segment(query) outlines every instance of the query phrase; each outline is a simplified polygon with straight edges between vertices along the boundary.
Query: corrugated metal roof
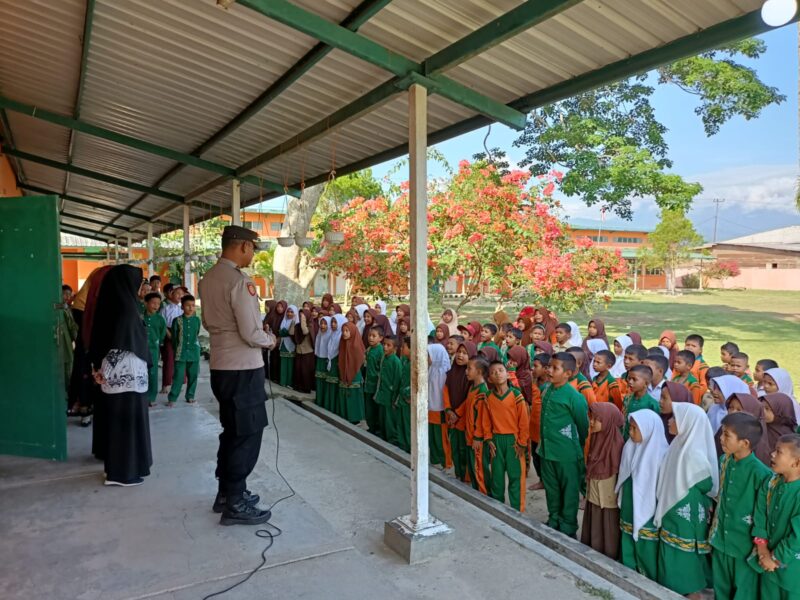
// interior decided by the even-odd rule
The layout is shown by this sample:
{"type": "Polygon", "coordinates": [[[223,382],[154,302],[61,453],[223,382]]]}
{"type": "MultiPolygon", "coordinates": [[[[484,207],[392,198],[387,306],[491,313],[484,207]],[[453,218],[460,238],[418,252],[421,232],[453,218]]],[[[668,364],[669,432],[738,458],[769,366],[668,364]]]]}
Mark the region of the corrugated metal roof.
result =
{"type": "MultiPolygon", "coordinates": [[[[84,122],[186,153],[193,152],[225,127],[319,43],[309,36],[235,3],[223,10],[212,0],[95,0],[80,107],[75,106],[81,74],[82,37],[87,0],[27,1],[0,0],[4,39],[0,62],[0,93],[13,100],[70,116],[78,112],[84,122]]],[[[584,0],[553,17],[444,72],[447,77],[498,102],[507,103],[759,9],[762,0],[584,0]]],[[[235,168],[280,145],[392,78],[392,74],[338,49],[332,50],[266,106],[201,153],[202,158],[235,168]]],[[[280,185],[297,186],[303,182],[324,179],[333,168],[339,172],[402,153],[407,139],[406,95],[399,93],[297,146],[290,144],[250,172],[280,185]]],[[[16,149],[148,186],[156,186],[183,197],[220,178],[217,174],[82,133],[74,132],[70,156],[70,130],[7,110],[16,149]]],[[[523,3],[519,0],[394,0],[361,26],[358,33],[418,63],[523,3]]],[[[31,186],[68,194],[117,209],[128,209],[178,226],[183,219],[178,202],[72,174],[67,179],[61,170],[22,160],[24,175],[31,186]]],[[[443,138],[468,129],[476,112],[441,96],[429,96],[429,131],[443,138]]],[[[338,24],[363,4],[357,0],[296,0],[294,4],[338,24]]],[[[133,216],[109,217],[108,211],[67,201],[68,213],[133,228],[135,239],[143,237],[145,221],[133,216]]],[[[232,189],[227,181],[193,199],[209,206],[191,207],[192,221],[228,208],[232,189]]],[[[243,185],[242,198],[248,202],[276,195],[254,185],[243,185]]]]}

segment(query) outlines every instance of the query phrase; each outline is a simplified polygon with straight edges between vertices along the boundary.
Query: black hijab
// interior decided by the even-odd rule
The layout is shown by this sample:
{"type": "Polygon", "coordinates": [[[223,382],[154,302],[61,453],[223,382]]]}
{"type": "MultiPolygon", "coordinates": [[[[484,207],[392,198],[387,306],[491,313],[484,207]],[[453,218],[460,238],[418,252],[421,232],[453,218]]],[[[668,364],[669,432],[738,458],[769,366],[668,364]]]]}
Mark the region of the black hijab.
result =
{"type": "Polygon", "coordinates": [[[96,306],[89,350],[92,363],[97,369],[109,351],[113,349],[132,352],[141,359],[152,365],[152,361],[148,347],[146,326],[139,310],[138,293],[143,280],[143,269],[129,265],[118,265],[111,268],[103,278],[96,306]]]}

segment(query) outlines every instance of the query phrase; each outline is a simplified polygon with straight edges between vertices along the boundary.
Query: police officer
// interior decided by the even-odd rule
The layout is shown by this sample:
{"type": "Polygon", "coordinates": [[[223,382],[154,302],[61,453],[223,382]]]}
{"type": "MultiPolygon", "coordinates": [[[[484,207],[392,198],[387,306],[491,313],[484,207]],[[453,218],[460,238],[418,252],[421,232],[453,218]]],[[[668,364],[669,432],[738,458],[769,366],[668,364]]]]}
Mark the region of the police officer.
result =
{"type": "Polygon", "coordinates": [[[243,524],[248,525],[262,524],[270,519],[271,513],[258,507],[259,496],[247,490],[246,479],[253,469],[258,459],[264,428],[268,422],[266,413],[262,348],[269,348],[274,342],[263,330],[256,288],[252,280],[239,269],[250,265],[259,242],[257,233],[239,226],[226,226],[222,233],[222,256],[199,282],[199,292],[202,302],[202,321],[210,336],[210,375],[212,391],[219,403],[222,432],[219,437],[216,474],[220,486],[213,507],[214,512],[222,513],[220,524],[225,525],[243,524]]]}

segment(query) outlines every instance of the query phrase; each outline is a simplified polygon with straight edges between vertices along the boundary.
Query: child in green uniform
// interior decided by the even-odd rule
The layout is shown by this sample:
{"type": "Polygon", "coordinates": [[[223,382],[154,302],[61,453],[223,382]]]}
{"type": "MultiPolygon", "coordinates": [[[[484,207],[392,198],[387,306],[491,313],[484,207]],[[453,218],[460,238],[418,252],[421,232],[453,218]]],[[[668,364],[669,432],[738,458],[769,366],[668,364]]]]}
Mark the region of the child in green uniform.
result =
{"type": "Polygon", "coordinates": [[[368,336],[368,346],[366,352],[366,362],[364,387],[365,403],[365,417],[370,433],[381,437],[380,427],[379,408],[375,401],[375,396],[379,376],[380,364],[384,354],[383,349],[382,342],[384,335],[384,329],[380,326],[373,326],[370,330],[368,336]]]}
{"type": "Polygon", "coordinates": [[[148,336],[148,346],[152,361],[148,369],[148,388],[147,395],[149,406],[152,407],[156,405],[156,398],[159,391],[158,384],[158,377],[160,348],[166,336],[167,328],[165,319],[159,312],[162,297],[156,292],[151,292],[145,298],[146,311],[143,317],[148,336]]]}
{"type": "Polygon", "coordinates": [[[658,530],[653,523],[656,506],[656,488],[658,471],[668,448],[661,417],[648,409],[629,416],[629,438],[624,446],[615,490],[618,494],[618,502],[620,509],[621,546],[620,551],[622,564],[653,580],[657,579],[658,547],[658,530]]]}
{"type": "Polygon", "coordinates": [[[326,379],[327,388],[324,408],[340,416],[344,416],[340,400],[339,375],[339,355],[343,326],[347,321],[346,317],[341,314],[334,314],[331,319],[330,326],[331,331],[328,337],[328,348],[327,346],[328,357],[326,379]]]}
{"type": "Polygon", "coordinates": [[[327,316],[323,316],[318,318],[318,331],[315,341],[315,354],[316,358],[315,367],[315,377],[316,381],[315,392],[315,401],[316,405],[324,408],[326,403],[327,390],[328,352],[327,346],[329,341],[331,317],[327,316]]]}
{"type": "Polygon", "coordinates": [[[497,326],[492,323],[487,323],[482,326],[480,333],[480,337],[481,341],[478,346],[479,351],[486,347],[494,348],[500,356],[500,347],[493,341],[495,336],[497,333],[497,326]]]}
{"type": "Polygon", "coordinates": [[[200,320],[195,314],[195,298],[187,294],[181,298],[182,315],[174,319],[171,332],[171,338],[174,349],[175,370],[172,385],[168,397],[168,405],[173,406],[179,396],[185,375],[187,379],[186,402],[193,403],[196,389],[199,370],[200,350],[198,339],[200,328],[200,320]]]}
{"type": "Polygon", "coordinates": [[[341,407],[341,416],[353,424],[359,424],[364,417],[364,401],[362,368],[365,360],[365,349],[356,325],[352,323],[343,323],[339,356],[339,395],[341,407]]]}
{"type": "Polygon", "coordinates": [[[650,396],[647,391],[653,377],[653,373],[649,366],[640,364],[632,367],[627,373],[628,376],[627,381],[628,395],[624,398],[623,405],[624,409],[623,411],[626,418],[626,426],[623,432],[623,436],[627,441],[629,424],[627,417],[640,410],[648,409],[658,414],[660,410],[659,402],[650,396]]]}
{"type": "Polygon", "coordinates": [[[765,480],[769,479],[771,472],[752,452],[763,436],[762,426],[758,419],[744,412],[728,414],[722,421],[721,445],[724,455],[721,459],[720,474],[720,492],[709,535],[709,540],[712,547],[712,566],[715,597],[739,600],[748,600],[758,597],[758,574],[745,562],[752,548],[752,531],[756,498],[765,480]]]}
{"type": "Polygon", "coordinates": [[[582,395],[570,385],[569,381],[577,371],[576,359],[569,353],[557,353],[550,361],[548,368],[551,385],[543,394],[541,410],[540,439],[537,451],[541,459],[541,477],[545,489],[548,514],[547,525],[570,536],[575,536],[578,528],[577,516],[580,492],[584,469],[584,446],[588,431],[588,405],[582,395]]]}
{"type": "Polygon", "coordinates": [[[375,401],[379,409],[379,429],[385,441],[396,444],[399,439],[397,432],[396,412],[397,400],[401,383],[401,362],[397,354],[398,339],[394,336],[386,336],[383,340],[383,350],[384,354],[380,364],[378,381],[376,386],[375,401]]]}
{"type": "Polygon", "coordinates": [[[396,445],[407,452],[411,451],[410,412],[411,378],[410,349],[411,337],[405,336],[400,341],[400,383],[397,397],[395,414],[396,418],[396,428],[397,440],[396,445]]]}
{"type": "Polygon", "coordinates": [[[789,434],[780,437],[772,455],[771,466],[775,474],[763,484],[757,499],[753,531],[757,553],[748,561],[763,570],[760,583],[760,600],[800,600],[800,434],[789,434]],[[759,562],[755,565],[756,556],[759,562]]]}
{"type": "Polygon", "coordinates": [[[719,468],[714,438],[708,418],[702,409],[690,403],[677,403],[672,406],[673,416],[669,421],[669,432],[675,436],[659,470],[656,492],[657,505],[653,522],[659,528],[658,583],[682,595],[696,594],[711,584],[710,545],[708,541],[708,526],[713,498],[717,497],[719,486],[719,468]]]}
{"type": "Polygon", "coordinates": [[[279,384],[284,387],[291,388],[293,384],[295,354],[296,346],[293,335],[294,331],[293,327],[298,323],[298,308],[294,305],[290,305],[286,311],[277,333],[279,339],[280,359],[280,375],[279,384]]]}

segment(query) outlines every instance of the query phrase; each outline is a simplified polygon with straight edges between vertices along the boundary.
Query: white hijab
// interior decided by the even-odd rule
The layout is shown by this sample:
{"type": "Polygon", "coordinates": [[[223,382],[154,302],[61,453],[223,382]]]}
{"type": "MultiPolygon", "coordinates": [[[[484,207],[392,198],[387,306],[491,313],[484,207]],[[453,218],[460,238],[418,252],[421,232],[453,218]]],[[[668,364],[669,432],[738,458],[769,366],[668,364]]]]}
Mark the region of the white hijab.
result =
{"type": "Polygon", "coordinates": [[[583,339],[581,335],[579,327],[576,322],[570,321],[566,324],[570,325],[571,335],[567,345],[570,347],[578,347],[582,346],[583,339]]]}
{"type": "Polygon", "coordinates": [[[622,376],[626,371],[624,364],[624,359],[625,351],[629,346],[633,344],[633,340],[627,335],[623,335],[614,339],[622,348],[622,353],[618,356],[616,356],[616,360],[614,366],[609,370],[613,377],[618,378],[622,376]]]}
{"type": "MultiPolygon", "coordinates": [[[[284,315],[279,330],[285,329],[289,331],[291,326],[298,323],[298,310],[296,305],[289,305],[284,313],[284,315]],[[289,311],[293,311],[293,318],[289,319],[287,316],[289,311]]],[[[294,352],[296,348],[296,345],[291,335],[281,338],[286,347],[289,352],[294,352]]]]}
{"type": "Polygon", "coordinates": [[[334,332],[331,328],[331,332],[328,336],[328,369],[330,369],[332,365],[332,359],[338,357],[339,353],[343,324],[347,322],[347,320],[345,316],[341,314],[335,314],[332,318],[337,324],[337,328],[334,332]]]}
{"type": "Polygon", "coordinates": [[[712,430],[702,409],[691,403],[675,403],[672,408],[677,427],[678,434],[672,442],[658,472],[658,481],[656,490],[657,502],[654,524],[660,527],[663,516],[684,499],[693,486],[709,477],[712,477],[712,488],[707,495],[713,499],[718,495],[719,479],[718,459],[712,430]]]}
{"type": "Polygon", "coordinates": [[[425,318],[427,322],[427,329],[424,333],[426,337],[432,334],[436,328],[436,327],[430,317],[428,310],[426,308],[425,313],[425,318]]]}
{"type": "Polygon", "coordinates": [[[444,411],[443,394],[447,374],[451,366],[449,355],[444,345],[437,343],[428,346],[428,355],[431,361],[428,371],[428,410],[438,412],[444,411]]]}
{"type": "Polygon", "coordinates": [[[458,325],[459,322],[457,313],[455,309],[445,309],[440,320],[440,324],[445,324],[448,328],[450,336],[459,334],[458,325]],[[453,317],[450,323],[446,323],[443,319],[444,313],[449,310],[453,317]]]}
{"type": "Polygon", "coordinates": [[[398,318],[396,308],[389,317],[389,321],[392,331],[393,335],[397,333],[397,320],[398,318]]]}
{"type": "Polygon", "coordinates": [[[330,325],[331,321],[331,317],[325,316],[321,319],[327,324],[327,328],[325,332],[320,329],[315,339],[315,355],[320,358],[327,359],[328,357],[328,339],[331,333],[330,325]]]}
{"type": "Polygon", "coordinates": [[[375,300],[375,306],[380,314],[387,316],[386,313],[387,302],[381,300],[377,300],[376,302],[375,300]]]}
{"type": "Polygon", "coordinates": [[[364,314],[370,307],[366,304],[359,304],[354,309],[358,315],[358,320],[356,323],[357,329],[358,327],[359,334],[363,334],[365,326],[364,318],[364,314]]]}
{"type": "Polygon", "coordinates": [[[785,369],[776,367],[768,370],[766,372],[775,382],[778,388],[778,392],[785,394],[793,400],[793,404],[797,421],[800,423],[800,405],[794,395],[793,381],[789,373],[785,369]]]}
{"type": "MultiPolygon", "coordinates": [[[[587,348],[592,356],[603,350],[608,350],[608,345],[603,339],[599,338],[593,338],[587,340],[587,348]]],[[[597,373],[593,366],[593,360],[590,360],[589,365],[590,375],[592,380],[596,377],[597,373]]]]}
{"type": "Polygon", "coordinates": [[[735,393],[750,394],[749,386],[739,378],[733,375],[725,375],[710,379],[720,390],[725,400],[722,404],[713,403],[708,411],[708,419],[711,425],[712,434],[716,434],[721,425],[721,422],[728,413],[726,405],[727,400],[735,393]]]}
{"type": "MultiPolygon", "coordinates": [[[[639,530],[655,515],[657,478],[660,466],[669,446],[664,431],[663,422],[658,414],[650,410],[641,410],[629,415],[628,419],[635,421],[642,435],[642,443],[636,443],[629,439],[624,446],[615,491],[619,492],[627,479],[632,477],[633,519],[633,539],[638,542],[639,530]]],[[[618,494],[618,502],[621,507],[622,494],[618,494]]]]}

